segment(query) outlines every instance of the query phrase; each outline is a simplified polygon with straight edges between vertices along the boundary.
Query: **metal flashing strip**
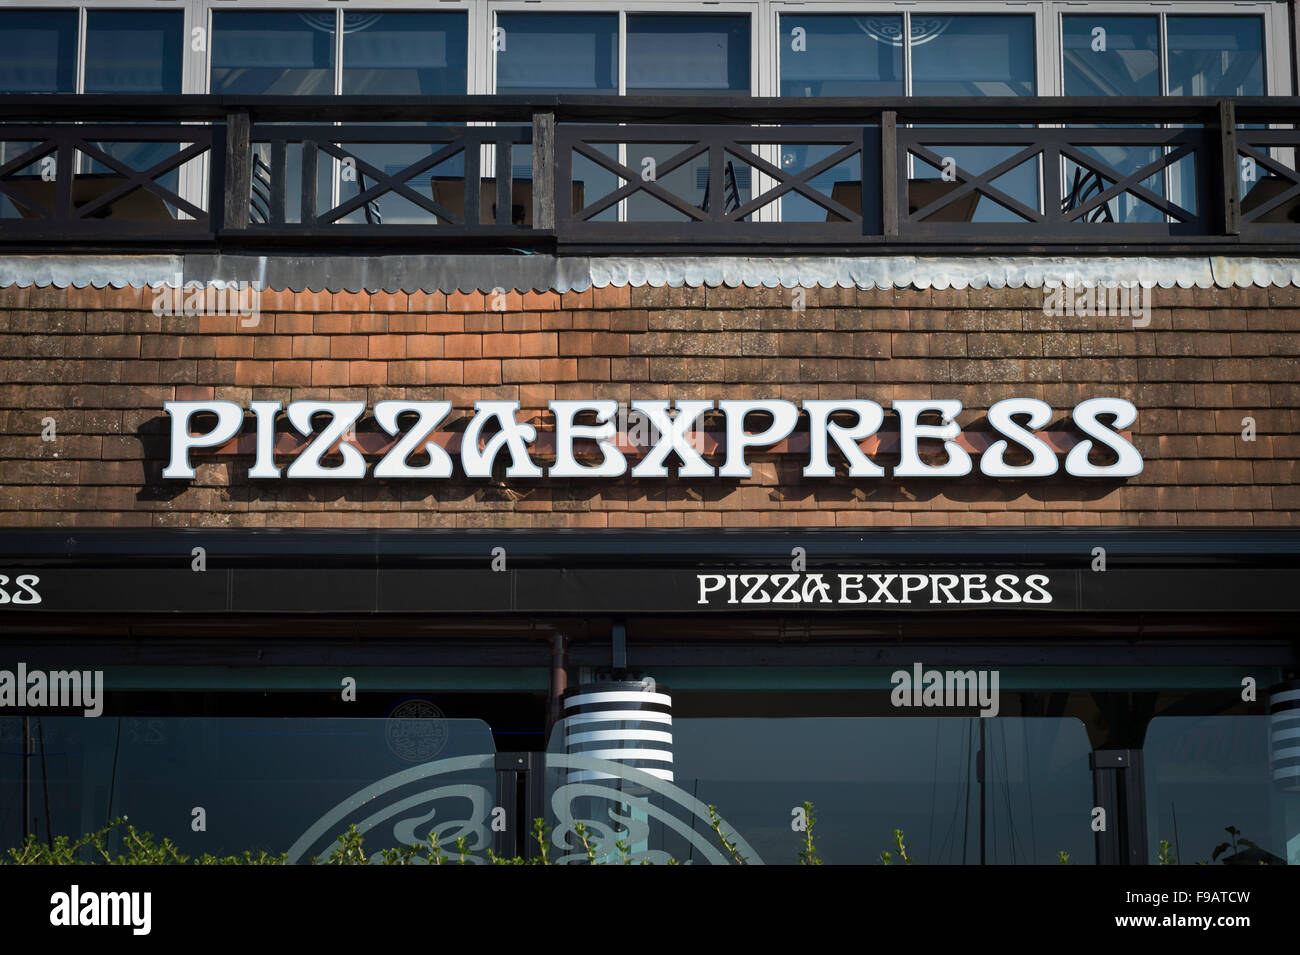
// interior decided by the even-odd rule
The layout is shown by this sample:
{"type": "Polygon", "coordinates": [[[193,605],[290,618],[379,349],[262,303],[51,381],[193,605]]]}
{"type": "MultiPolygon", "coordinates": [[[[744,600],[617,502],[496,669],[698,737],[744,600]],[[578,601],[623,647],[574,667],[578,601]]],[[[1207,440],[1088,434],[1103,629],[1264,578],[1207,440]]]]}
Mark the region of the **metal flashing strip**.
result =
{"type": "Polygon", "coordinates": [[[549,254],[285,255],[0,255],[0,287],[161,287],[195,283],[219,288],[246,283],[256,288],[316,292],[400,292],[585,291],[590,288],[621,287],[877,288],[956,289],[1067,287],[1111,287],[1123,283],[1162,288],[1231,288],[1300,286],[1300,258],[1205,256],[1162,257],[1148,256],[815,256],[766,257],[720,256],[557,256],[549,254]]]}

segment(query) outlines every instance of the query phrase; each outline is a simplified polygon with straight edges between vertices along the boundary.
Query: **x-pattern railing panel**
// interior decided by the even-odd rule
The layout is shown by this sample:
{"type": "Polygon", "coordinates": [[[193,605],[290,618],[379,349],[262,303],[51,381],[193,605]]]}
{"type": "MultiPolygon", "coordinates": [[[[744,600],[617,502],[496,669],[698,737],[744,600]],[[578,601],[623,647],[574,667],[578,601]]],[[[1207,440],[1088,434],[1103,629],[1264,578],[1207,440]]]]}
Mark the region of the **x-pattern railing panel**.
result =
{"type": "Polygon", "coordinates": [[[252,128],[251,142],[270,146],[272,158],[264,187],[270,194],[268,221],[253,223],[253,227],[277,231],[299,228],[369,233],[393,232],[395,227],[384,225],[375,213],[377,201],[386,194],[400,197],[437,220],[429,226],[438,229],[520,229],[511,219],[512,147],[532,143],[531,126],[429,126],[417,127],[294,125],[257,125],[252,128]],[[323,210],[319,210],[319,164],[321,159],[350,165],[357,176],[358,192],[323,210]],[[463,195],[463,211],[457,212],[436,199],[431,184],[421,186],[416,180],[460,156],[463,172],[457,176],[463,195]],[[363,158],[356,147],[409,146],[426,146],[431,151],[392,173],[363,158]],[[496,223],[480,224],[480,182],[483,176],[482,154],[484,146],[494,149],[497,198],[496,223]],[[288,221],[286,191],[289,180],[288,144],[301,146],[299,177],[301,188],[299,222],[288,221]],[[370,211],[365,225],[342,221],[358,209],[370,211]]]}
{"type": "Polygon", "coordinates": [[[6,125],[0,127],[0,138],[5,142],[36,143],[0,165],[0,195],[14,204],[22,217],[0,219],[0,235],[40,239],[74,239],[82,233],[132,240],[211,237],[212,229],[209,211],[159,180],[213,151],[213,128],[207,125],[144,124],[6,125]],[[140,170],[100,146],[107,144],[174,144],[175,152],[140,170]],[[131,209],[122,202],[135,192],[150,195],[158,201],[131,209]],[[79,157],[105,168],[107,172],[78,171],[79,157]],[[34,166],[39,171],[23,173],[34,166]]]}
{"type": "Polygon", "coordinates": [[[585,197],[579,210],[563,205],[556,213],[561,230],[575,236],[612,236],[618,231],[688,239],[724,236],[740,241],[769,241],[777,228],[791,235],[809,234],[814,229],[839,241],[856,241],[864,236],[862,207],[849,207],[813,184],[815,178],[853,159],[860,163],[853,186],[862,189],[860,168],[864,158],[864,133],[868,127],[798,127],[655,125],[614,126],[564,125],[557,128],[557,177],[561,196],[576,185],[575,157],[584,159],[617,178],[618,186],[593,197],[591,184],[585,183],[585,197]],[[685,218],[685,222],[597,221],[597,217],[637,194],[652,197],[685,218]],[[757,221],[755,214],[788,196],[798,194],[840,221],[785,223],[757,221]],[[669,175],[702,157],[707,160],[706,203],[668,188],[669,175]],[[784,168],[763,157],[764,147],[793,146],[830,148],[831,153],[797,170],[784,168]],[[723,183],[728,166],[744,166],[770,180],[764,187],[729,203],[723,183]],[[653,176],[643,176],[641,158],[633,153],[638,146],[678,146],[669,157],[655,159],[653,176]],[[610,156],[602,147],[626,147],[626,162],[610,156]]]}
{"type": "Polygon", "coordinates": [[[1241,219],[1243,233],[1294,234],[1300,219],[1300,167],[1300,129],[1239,129],[1236,133],[1237,160],[1244,190],[1241,219]],[[1289,165],[1273,153],[1284,153],[1292,157],[1293,165],[1289,165]],[[1250,191],[1256,188],[1261,188],[1258,200],[1253,199],[1250,191]]]}
{"type": "Polygon", "coordinates": [[[1158,232],[1168,227],[1144,223],[1113,222],[1092,214],[1125,193],[1137,198],[1170,220],[1169,225],[1204,229],[1204,173],[1208,141],[1205,129],[1061,127],[1038,128],[996,127],[971,128],[899,127],[896,183],[900,213],[901,234],[1022,229],[1044,238],[1074,234],[1080,230],[1158,232]],[[1161,175],[1189,157],[1198,165],[1195,174],[1197,209],[1189,209],[1143,184],[1148,180],[1161,175]],[[915,158],[945,173],[953,188],[910,212],[910,169],[915,158]],[[1026,220],[1007,224],[957,220],[955,214],[929,221],[969,200],[973,193],[985,197],[1026,220]],[[993,182],[1031,161],[1036,162],[1040,201],[1034,209],[993,182]],[[1062,173],[1065,159],[1097,177],[1104,187],[1072,207],[1065,201],[1062,173]],[[1085,150],[1105,146],[1135,147],[1159,150],[1157,157],[1133,170],[1120,169],[1085,150]],[[945,149],[955,152],[973,147],[998,147],[1015,151],[978,173],[963,167],[945,149]]]}

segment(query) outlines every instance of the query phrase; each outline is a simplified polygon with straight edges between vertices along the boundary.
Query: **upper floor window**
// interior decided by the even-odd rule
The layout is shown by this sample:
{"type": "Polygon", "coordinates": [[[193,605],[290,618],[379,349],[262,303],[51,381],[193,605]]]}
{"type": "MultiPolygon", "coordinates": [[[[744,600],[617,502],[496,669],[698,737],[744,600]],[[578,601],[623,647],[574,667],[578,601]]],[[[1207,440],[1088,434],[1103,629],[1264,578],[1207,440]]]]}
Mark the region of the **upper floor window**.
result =
{"type": "Polygon", "coordinates": [[[183,41],[184,20],[182,11],[94,10],[87,11],[84,44],[84,79],[78,90],[79,13],[75,10],[0,9],[0,93],[121,93],[168,94],[181,92],[185,45],[183,41]]]}
{"type": "Polygon", "coordinates": [[[785,96],[886,95],[951,96],[1008,96],[1033,95],[1037,89],[1034,20],[1033,15],[940,15],[911,13],[904,15],[876,15],[802,14],[781,16],[781,43],[780,92],[785,96]]]}
{"type": "Polygon", "coordinates": [[[619,93],[619,16],[615,13],[582,14],[564,13],[500,13],[498,17],[494,46],[496,50],[496,89],[498,93],[564,92],[579,93],[619,93]],[[564,56],[556,56],[556,50],[564,50],[564,56]]]}
{"type": "Polygon", "coordinates": [[[495,41],[496,93],[619,93],[638,95],[732,92],[745,94],[751,90],[750,21],[748,14],[673,14],[627,13],[622,27],[616,13],[557,13],[503,12],[497,15],[495,41]]]}
{"type": "Polygon", "coordinates": [[[925,16],[912,15],[910,36],[911,52],[911,94],[919,96],[1028,96],[1036,93],[1036,69],[1034,19],[1031,15],[993,15],[925,16]]]}
{"type": "Polygon", "coordinates": [[[335,93],[381,95],[455,95],[467,92],[467,19],[464,13],[395,12],[391,13],[344,13],[341,18],[342,62],[340,70],[335,60],[341,22],[336,11],[310,12],[219,12],[214,12],[210,88],[212,93],[322,95],[335,93]]]}
{"type": "Polygon", "coordinates": [[[1179,96],[1224,96],[1263,95],[1265,91],[1263,19],[1256,16],[1145,15],[1096,16],[1075,13],[1062,17],[1063,89],[1065,95],[1096,96],[1151,96],[1165,94],[1179,96]]]}
{"type": "Polygon", "coordinates": [[[117,93],[172,94],[181,92],[184,49],[184,19],[182,11],[154,12],[128,11],[88,11],[85,47],[84,91],[88,93],[117,93]]]}
{"type": "Polygon", "coordinates": [[[461,95],[467,91],[467,18],[464,13],[397,12],[377,14],[344,14],[341,90],[344,94],[371,95],[461,95]]]}
{"type": "Polygon", "coordinates": [[[78,20],[76,11],[4,10],[0,12],[0,93],[75,93],[78,20]]]}
{"type": "Polygon", "coordinates": [[[845,15],[781,16],[781,35],[780,96],[881,96],[900,95],[904,92],[902,31],[904,18],[900,15],[865,16],[845,15]]]}
{"type": "Polygon", "coordinates": [[[696,15],[629,14],[627,18],[627,72],[626,89],[629,94],[670,94],[724,92],[746,93],[750,92],[750,28],[748,15],[696,15]]]}

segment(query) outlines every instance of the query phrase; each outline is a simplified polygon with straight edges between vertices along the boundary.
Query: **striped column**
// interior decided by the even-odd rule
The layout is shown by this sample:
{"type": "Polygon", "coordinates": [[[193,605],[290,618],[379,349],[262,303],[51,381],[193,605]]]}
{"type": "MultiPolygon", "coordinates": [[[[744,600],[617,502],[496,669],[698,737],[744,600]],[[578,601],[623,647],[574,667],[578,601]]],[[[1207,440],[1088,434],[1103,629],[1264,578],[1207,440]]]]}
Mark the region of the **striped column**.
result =
{"type": "MultiPolygon", "coordinates": [[[[574,686],[566,691],[564,698],[566,752],[571,755],[580,755],[617,762],[669,781],[673,780],[671,697],[660,686],[651,691],[644,682],[612,681],[574,686]]],[[[616,778],[608,773],[575,770],[570,773],[570,782],[616,778]]]]}
{"type": "Polygon", "coordinates": [[[1300,791],[1300,679],[1272,686],[1269,694],[1270,730],[1270,757],[1273,779],[1284,789],[1290,791],[1300,791]]]}

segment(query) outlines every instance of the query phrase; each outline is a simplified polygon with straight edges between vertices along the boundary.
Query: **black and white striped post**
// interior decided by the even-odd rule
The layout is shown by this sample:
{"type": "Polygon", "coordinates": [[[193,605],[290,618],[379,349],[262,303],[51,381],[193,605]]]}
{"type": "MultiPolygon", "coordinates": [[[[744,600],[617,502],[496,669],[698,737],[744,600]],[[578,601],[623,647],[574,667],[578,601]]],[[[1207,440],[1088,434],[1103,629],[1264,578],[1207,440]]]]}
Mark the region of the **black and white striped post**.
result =
{"type": "MultiPolygon", "coordinates": [[[[671,696],[651,681],[624,681],[581,684],[571,688],[564,695],[566,753],[607,760],[638,769],[667,781],[673,781],[671,696]]],[[[569,777],[571,782],[616,779],[612,774],[590,770],[572,770],[569,777]]]]}
{"type": "Polygon", "coordinates": [[[1270,759],[1273,781],[1285,790],[1300,792],[1300,680],[1294,680],[1271,686],[1269,693],[1270,733],[1270,759]]]}

